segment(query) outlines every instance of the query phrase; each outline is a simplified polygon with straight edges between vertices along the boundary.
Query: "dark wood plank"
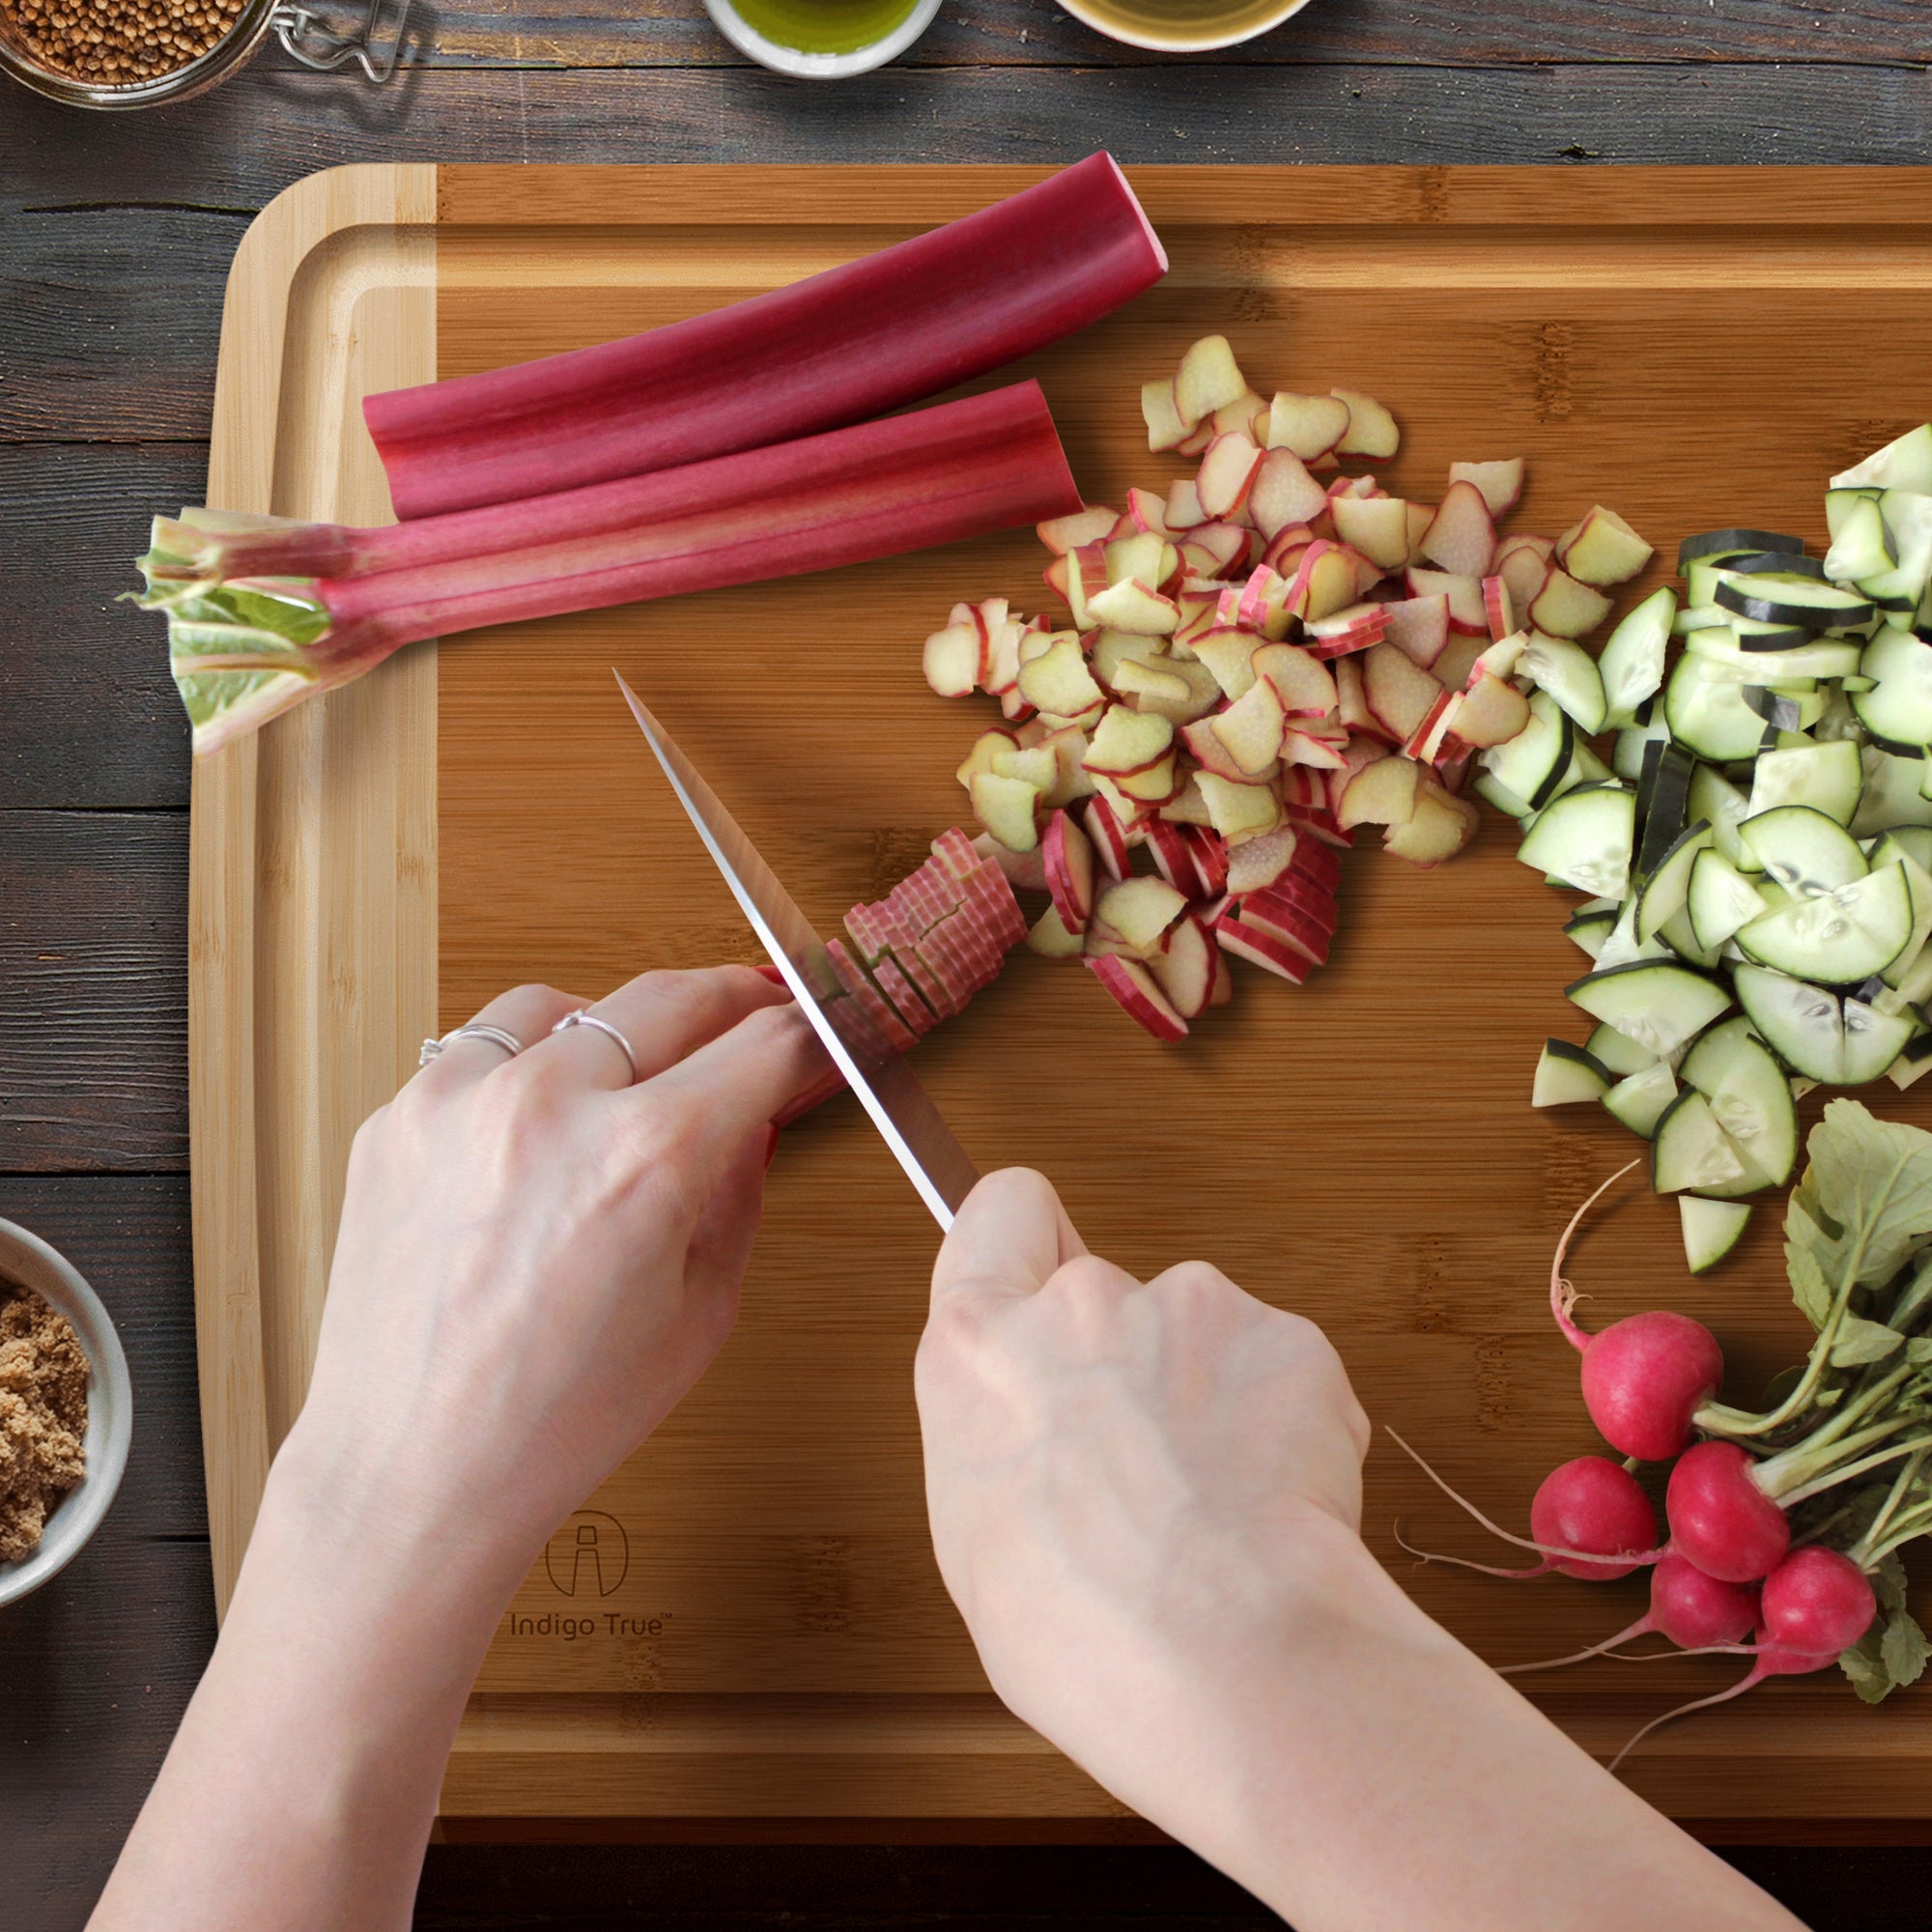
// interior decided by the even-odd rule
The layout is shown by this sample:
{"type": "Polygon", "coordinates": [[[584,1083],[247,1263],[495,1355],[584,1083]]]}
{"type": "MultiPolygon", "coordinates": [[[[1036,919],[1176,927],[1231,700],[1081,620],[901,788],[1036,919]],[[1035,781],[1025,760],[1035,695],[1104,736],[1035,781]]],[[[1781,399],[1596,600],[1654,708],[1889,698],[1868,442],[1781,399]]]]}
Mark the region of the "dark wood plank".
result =
{"type": "Polygon", "coordinates": [[[0,1172],[182,1171],[186,1165],[185,1019],[185,904],[187,828],[185,814],[0,812],[0,1172]]]}
{"type": "Polygon", "coordinates": [[[577,161],[1068,160],[1107,144],[1126,162],[1424,160],[1430,162],[1673,161],[1904,162],[1927,157],[1921,77],[1905,68],[1595,66],[1445,70],[1402,66],[1103,65],[896,70],[812,90],[759,71],[684,68],[654,74],[644,116],[634,78],[619,71],[526,71],[512,85],[487,72],[416,69],[381,95],[333,77],[278,71],[269,56],[171,126],[169,174],[181,199],[156,205],[150,117],[101,117],[76,153],[66,111],[29,96],[10,100],[10,178],[0,221],[0,442],[205,438],[223,276],[249,213],[300,175],[344,157],[577,161]]]}
{"type": "Polygon", "coordinates": [[[164,624],[115,600],[140,582],[131,560],[145,545],[147,515],[201,499],[206,454],[196,445],[115,446],[0,446],[0,809],[45,808],[112,809],[186,808],[188,770],[186,726],[167,672],[164,624]]]}
{"type": "MultiPolygon", "coordinates": [[[[1922,62],[1932,44],[1923,9],[1914,0],[1866,0],[1829,12],[1781,0],[1717,0],[1691,10],[1672,0],[1547,0],[1534,13],[1533,37],[1525,37],[1523,14],[1476,0],[1318,0],[1272,34],[1213,56],[1216,64],[1253,66],[1385,62],[1421,66],[1545,65],[1587,61],[1726,61],[1835,62],[1863,65],[1922,62]]],[[[687,0],[535,0],[507,14],[469,0],[438,6],[434,60],[444,65],[599,68],[728,67],[746,64],[687,0]]],[[[954,0],[901,64],[905,67],[1174,65],[1174,59],[1108,42],[1055,7],[1010,5],[1009,0],[954,0]]]]}
{"type": "MultiPolygon", "coordinates": [[[[35,213],[15,208],[0,225],[0,441],[126,440],[135,437],[198,440],[206,438],[218,328],[220,283],[249,216],[203,210],[119,208],[83,213],[35,213]]],[[[153,185],[154,170],[128,178],[128,194],[153,185]]]]}
{"type": "Polygon", "coordinates": [[[19,1932],[78,1932],[155,1774],[213,1644],[213,1630],[195,1384],[186,1180],[183,1177],[60,1179],[0,1176],[0,1215],[29,1227],[67,1254],[103,1296],[127,1347],[134,1382],[134,1440],[118,1502],[87,1549],[39,1593],[6,1609],[0,1652],[0,1709],[6,1713],[5,1744],[0,1749],[0,1809],[8,1850],[7,1901],[0,1918],[19,1932]]]}

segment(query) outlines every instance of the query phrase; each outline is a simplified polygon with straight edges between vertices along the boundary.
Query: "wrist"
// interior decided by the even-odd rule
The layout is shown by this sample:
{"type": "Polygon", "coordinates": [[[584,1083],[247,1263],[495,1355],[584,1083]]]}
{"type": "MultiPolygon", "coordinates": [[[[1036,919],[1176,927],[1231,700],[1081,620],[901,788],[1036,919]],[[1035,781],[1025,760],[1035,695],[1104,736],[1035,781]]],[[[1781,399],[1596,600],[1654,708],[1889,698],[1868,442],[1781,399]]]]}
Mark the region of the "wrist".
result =
{"type": "Polygon", "coordinates": [[[378,1456],[298,1420],[274,1460],[250,1542],[244,1583],[251,1571],[279,1597],[294,1595],[337,1617],[434,1630],[441,1641],[471,1639],[478,1654],[540,1547],[540,1538],[504,1514],[426,1490],[402,1459],[378,1456]]]}

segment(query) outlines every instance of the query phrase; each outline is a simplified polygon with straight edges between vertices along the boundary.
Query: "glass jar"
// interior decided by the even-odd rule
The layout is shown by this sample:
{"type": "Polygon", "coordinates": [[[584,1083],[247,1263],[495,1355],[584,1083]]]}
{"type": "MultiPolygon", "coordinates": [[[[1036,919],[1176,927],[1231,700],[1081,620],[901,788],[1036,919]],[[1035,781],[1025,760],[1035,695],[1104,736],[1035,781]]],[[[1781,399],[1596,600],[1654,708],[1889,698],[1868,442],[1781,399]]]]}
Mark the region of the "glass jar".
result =
{"type": "Polygon", "coordinates": [[[245,0],[232,26],[212,47],[178,68],[148,78],[118,84],[78,78],[43,64],[33,51],[9,10],[0,3],[0,70],[41,95],[71,106],[110,111],[129,110],[182,99],[215,86],[246,64],[271,31],[294,60],[310,69],[329,71],[354,62],[371,84],[385,82],[396,69],[412,0],[368,0],[368,14],[357,32],[341,36],[323,24],[314,10],[298,0],[245,0]]]}

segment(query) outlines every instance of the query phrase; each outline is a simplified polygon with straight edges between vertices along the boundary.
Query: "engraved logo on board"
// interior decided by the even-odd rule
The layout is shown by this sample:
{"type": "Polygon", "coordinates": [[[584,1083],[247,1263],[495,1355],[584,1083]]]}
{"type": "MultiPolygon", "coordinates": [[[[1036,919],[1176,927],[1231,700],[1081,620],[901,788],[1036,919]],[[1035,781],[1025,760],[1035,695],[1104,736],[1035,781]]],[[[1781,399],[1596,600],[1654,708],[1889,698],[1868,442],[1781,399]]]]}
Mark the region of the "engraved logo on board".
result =
{"type": "Polygon", "coordinates": [[[619,1520],[601,1511],[580,1510],[564,1523],[546,1546],[545,1566],[552,1584],[560,1594],[570,1597],[608,1597],[616,1591],[625,1579],[629,1562],[628,1536],[619,1520]]]}

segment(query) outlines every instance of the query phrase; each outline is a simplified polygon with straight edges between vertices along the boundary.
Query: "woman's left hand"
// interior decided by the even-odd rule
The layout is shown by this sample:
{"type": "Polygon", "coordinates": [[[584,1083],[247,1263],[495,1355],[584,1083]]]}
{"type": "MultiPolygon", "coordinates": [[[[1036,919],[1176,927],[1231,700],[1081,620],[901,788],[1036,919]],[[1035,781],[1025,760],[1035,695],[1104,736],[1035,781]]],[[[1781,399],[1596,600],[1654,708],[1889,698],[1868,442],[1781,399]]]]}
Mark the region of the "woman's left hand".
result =
{"type": "Polygon", "coordinates": [[[457,1038],[357,1132],[309,1397],[276,1470],[343,1517],[344,1535],[430,1537],[514,1580],[557,1521],[614,1468],[688,1392],[728,1335],[759,1215],[773,1117],[827,1071],[824,1051],[784,990],[752,968],[646,973],[589,1009],[630,1042],[638,1080],[619,1042],[594,1026],[551,1029],[586,1002],[540,985],[508,992],[476,1016],[527,1043],[514,1059],[487,1038],[457,1038]]]}

